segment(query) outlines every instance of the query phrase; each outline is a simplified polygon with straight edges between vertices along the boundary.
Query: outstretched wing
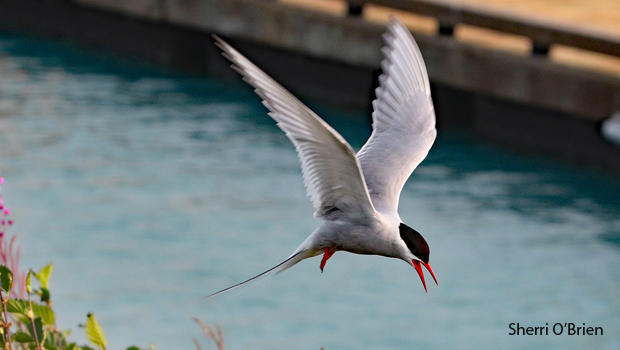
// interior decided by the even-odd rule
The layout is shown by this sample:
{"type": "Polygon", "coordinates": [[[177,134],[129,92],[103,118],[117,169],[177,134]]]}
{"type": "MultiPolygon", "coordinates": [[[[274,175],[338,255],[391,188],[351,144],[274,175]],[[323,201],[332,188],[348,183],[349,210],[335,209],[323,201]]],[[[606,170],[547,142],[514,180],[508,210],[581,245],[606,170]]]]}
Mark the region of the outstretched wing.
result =
{"type": "Polygon", "coordinates": [[[380,85],[376,90],[376,98],[373,102],[373,131],[369,139],[357,155],[362,167],[364,176],[375,208],[381,212],[397,212],[400,193],[404,184],[413,171],[426,156],[436,138],[435,118],[427,72],[419,49],[408,29],[393,17],[384,36],[385,45],[382,50],[384,54],[382,65],[383,74],[379,78],[380,85]]]}
{"type": "Polygon", "coordinates": [[[220,38],[215,36],[217,46],[223,50],[223,55],[233,63],[232,67],[242,75],[245,81],[255,88],[255,92],[263,99],[263,104],[270,110],[269,114],[286,134],[296,147],[300,159],[305,187],[313,203],[316,217],[322,217],[337,210],[350,217],[369,217],[375,213],[357,157],[351,147],[342,136],[290,93],[236,50],[220,38]]]}

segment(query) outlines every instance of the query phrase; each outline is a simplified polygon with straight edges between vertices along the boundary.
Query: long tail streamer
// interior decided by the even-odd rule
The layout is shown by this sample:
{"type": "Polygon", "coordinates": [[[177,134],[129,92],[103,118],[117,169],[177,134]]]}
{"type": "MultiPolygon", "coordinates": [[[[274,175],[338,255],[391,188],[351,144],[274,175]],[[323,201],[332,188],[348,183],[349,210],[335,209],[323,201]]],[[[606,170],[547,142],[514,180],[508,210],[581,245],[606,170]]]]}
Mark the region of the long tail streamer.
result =
{"type": "Polygon", "coordinates": [[[255,280],[259,278],[267,275],[272,272],[280,272],[285,270],[292,266],[303,259],[299,259],[301,251],[297,253],[292,255],[288,258],[282,262],[275,266],[259,274],[244,281],[223,289],[213,293],[203,298],[207,299],[231,290],[244,285],[255,280]],[[298,261],[293,259],[298,258],[298,261]]]}

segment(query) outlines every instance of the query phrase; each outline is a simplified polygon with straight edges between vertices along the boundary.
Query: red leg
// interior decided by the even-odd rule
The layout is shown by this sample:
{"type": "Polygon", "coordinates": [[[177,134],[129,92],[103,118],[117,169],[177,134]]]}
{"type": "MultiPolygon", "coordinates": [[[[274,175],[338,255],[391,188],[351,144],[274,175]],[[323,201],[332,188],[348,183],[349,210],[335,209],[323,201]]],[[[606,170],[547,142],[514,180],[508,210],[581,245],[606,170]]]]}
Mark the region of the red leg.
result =
{"type": "Polygon", "coordinates": [[[335,252],[335,250],[329,248],[325,248],[324,250],[324,254],[320,265],[321,272],[323,272],[323,270],[327,261],[335,252]]]}

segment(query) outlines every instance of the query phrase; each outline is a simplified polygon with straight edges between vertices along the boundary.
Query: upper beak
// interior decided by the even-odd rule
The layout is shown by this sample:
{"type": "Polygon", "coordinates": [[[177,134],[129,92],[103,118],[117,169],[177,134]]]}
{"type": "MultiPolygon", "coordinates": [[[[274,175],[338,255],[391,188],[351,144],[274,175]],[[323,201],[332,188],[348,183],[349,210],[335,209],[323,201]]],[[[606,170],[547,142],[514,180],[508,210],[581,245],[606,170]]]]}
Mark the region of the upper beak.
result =
{"type": "Polygon", "coordinates": [[[421,266],[422,264],[429,271],[433,278],[436,284],[438,285],[438,283],[435,275],[429,263],[425,263],[414,259],[412,261],[415,268],[422,282],[426,292],[427,292],[427,288],[421,266]]]}

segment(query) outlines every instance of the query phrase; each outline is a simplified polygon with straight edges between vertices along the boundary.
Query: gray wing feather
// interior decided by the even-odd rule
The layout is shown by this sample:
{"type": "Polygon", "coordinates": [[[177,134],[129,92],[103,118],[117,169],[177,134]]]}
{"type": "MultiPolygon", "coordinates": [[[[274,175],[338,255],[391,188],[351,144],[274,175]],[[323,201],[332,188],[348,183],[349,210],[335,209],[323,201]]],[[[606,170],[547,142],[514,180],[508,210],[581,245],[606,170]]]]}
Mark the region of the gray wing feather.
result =
{"type": "Polygon", "coordinates": [[[371,201],[358,159],[351,147],[344,138],[312,111],[290,93],[231,46],[215,35],[216,43],[223,50],[223,55],[233,63],[232,67],[243,76],[244,80],[255,88],[255,92],[263,99],[263,103],[269,110],[269,114],[277,123],[296,147],[300,159],[305,187],[315,209],[315,216],[322,217],[336,209],[351,217],[368,217],[376,213],[371,201]]]}
{"type": "Polygon", "coordinates": [[[385,45],[383,49],[384,59],[381,64],[383,72],[379,79],[380,84],[376,91],[376,98],[373,102],[373,131],[369,139],[357,155],[360,162],[373,204],[379,212],[397,212],[400,193],[404,184],[413,171],[426,156],[436,138],[435,116],[427,73],[422,56],[416,43],[408,29],[393,17],[384,36],[385,45]]]}

